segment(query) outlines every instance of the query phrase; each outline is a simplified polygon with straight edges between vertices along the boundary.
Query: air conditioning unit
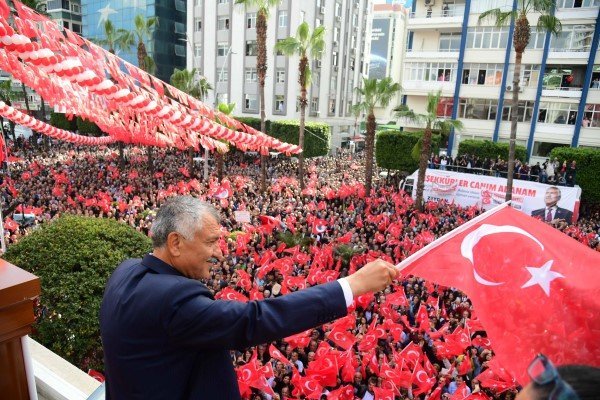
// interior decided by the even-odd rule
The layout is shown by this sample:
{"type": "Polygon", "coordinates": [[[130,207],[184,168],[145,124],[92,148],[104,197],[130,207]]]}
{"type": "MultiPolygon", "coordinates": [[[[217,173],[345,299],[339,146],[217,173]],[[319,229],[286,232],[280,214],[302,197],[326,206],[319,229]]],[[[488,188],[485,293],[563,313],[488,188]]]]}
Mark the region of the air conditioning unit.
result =
{"type": "Polygon", "coordinates": [[[333,46],[337,46],[338,45],[338,41],[336,40],[333,41],[333,46]]]}
{"type": "Polygon", "coordinates": [[[435,4],[435,0],[425,0],[425,6],[433,6],[435,4]]]}
{"type": "Polygon", "coordinates": [[[323,6],[321,7],[320,8],[320,12],[321,14],[325,14],[325,7],[323,6]]]}
{"type": "Polygon", "coordinates": [[[317,60],[316,62],[316,66],[317,68],[321,68],[321,60],[317,60]]]}
{"type": "Polygon", "coordinates": [[[338,71],[338,67],[339,66],[335,65],[334,64],[333,69],[336,73],[338,71]]]}

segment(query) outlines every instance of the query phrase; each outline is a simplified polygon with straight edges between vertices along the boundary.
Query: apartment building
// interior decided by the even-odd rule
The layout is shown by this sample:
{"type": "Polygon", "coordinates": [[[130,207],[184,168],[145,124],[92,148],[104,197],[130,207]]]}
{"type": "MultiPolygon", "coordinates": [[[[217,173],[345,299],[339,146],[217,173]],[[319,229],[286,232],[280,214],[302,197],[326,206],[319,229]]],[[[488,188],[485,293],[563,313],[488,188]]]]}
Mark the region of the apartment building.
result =
{"type": "MultiPolygon", "coordinates": [[[[297,27],[306,20],[312,29],[322,25],[326,27],[326,48],[321,59],[312,62],[312,84],[308,90],[309,104],[307,111],[307,119],[327,123],[331,126],[332,138],[332,148],[337,148],[348,142],[353,132],[355,121],[350,108],[358,101],[354,90],[368,70],[367,59],[369,43],[367,34],[370,15],[371,0],[322,0],[310,1],[282,0],[279,5],[271,10],[267,30],[267,55],[268,69],[265,86],[265,107],[267,119],[298,119],[300,115],[297,99],[299,95],[298,74],[298,57],[287,57],[276,53],[272,50],[278,40],[295,35],[297,27]]],[[[231,0],[189,0],[188,4],[187,23],[187,35],[181,37],[188,43],[187,69],[195,68],[215,87],[208,101],[214,104],[221,102],[233,102],[237,104],[235,115],[259,117],[259,92],[256,65],[256,9],[247,9],[231,0]]]]}
{"type": "MultiPolygon", "coordinates": [[[[598,52],[600,0],[556,0],[555,15],[562,21],[562,31],[557,37],[536,29],[538,15],[530,15],[531,39],[523,57],[520,78],[519,104],[515,107],[511,104],[515,53],[512,47],[514,24],[504,27],[496,27],[492,21],[479,21],[481,12],[494,8],[510,9],[515,6],[513,0],[417,0],[413,2],[408,27],[408,36],[402,83],[404,90],[406,104],[417,112],[424,112],[427,93],[441,90],[443,98],[437,114],[460,119],[466,128],[449,137],[448,152],[456,154],[459,142],[465,139],[486,139],[507,142],[510,135],[510,120],[512,112],[518,112],[517,144],[526,146],[532,161],[543,160],[555,146],[567,146],[600,148],[600,59],[598,52]]],[[[400,123],[409,130],[419,128],[406,120],[400,123]]]]}

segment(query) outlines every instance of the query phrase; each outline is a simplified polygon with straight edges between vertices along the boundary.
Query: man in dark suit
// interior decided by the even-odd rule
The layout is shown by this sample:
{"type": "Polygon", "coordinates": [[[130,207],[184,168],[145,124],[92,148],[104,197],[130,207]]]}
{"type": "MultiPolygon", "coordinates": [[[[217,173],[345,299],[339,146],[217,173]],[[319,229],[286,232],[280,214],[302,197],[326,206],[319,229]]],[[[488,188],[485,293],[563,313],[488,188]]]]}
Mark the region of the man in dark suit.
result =
{"type": "Polygon", "coordinates": [[[561,197],[561,192],[558,187],[552,186],[547,189],[544,199],[545,201],[546,207],[532,211],[530,216],[538,217],[547,222],[550,222],[556,219],[564,219],[569,225],[572,221],[572,212],[566,209],[556,206],[561,197]]]}
{"type": "Polygon", "coordinates": [[[210,277],[210,268],[222,255],[218,242],[221,235],[218,213],[213,207],[188,195],[171,199],[161,207],[151,228],[153,252],[142,259],[126,260],[114,271],[107,284],[100,312],[100,325],[104,351],[107,399],[241,399],[230,355],[230,349],[240,349],[288,336],[331,321],[345,315],[353,298],[365,293],[382,290],[397,276],[392,264],[379,260],[366,265],[351,276],[276,298],[253,302],[216,301],[206,286],[197,280],[210,277]]]}

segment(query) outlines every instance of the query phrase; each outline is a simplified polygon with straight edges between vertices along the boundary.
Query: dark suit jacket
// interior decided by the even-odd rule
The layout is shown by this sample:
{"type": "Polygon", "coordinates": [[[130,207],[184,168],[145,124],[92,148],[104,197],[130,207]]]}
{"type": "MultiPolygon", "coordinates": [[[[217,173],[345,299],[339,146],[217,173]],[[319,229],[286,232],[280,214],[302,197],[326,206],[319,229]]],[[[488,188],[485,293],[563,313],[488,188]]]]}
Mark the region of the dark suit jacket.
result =
{"type": "Polygon", "coordinates": [[[107,399],[195,399],[240,399],[239,391],[229,349],[240,349],[291,335],[336,319],[346,314],[347,310],[342,289],[338,281],[321,285],[273,299],[252,302],[216,301],[205,285],[198,281],[186,278],[173,268],[152,255],[147,255],[141,260],[126,260],[114,271],[107,284],[100,312],[100,325],[104,351],[107,399]]]}
{"type": "MultiPolygon", "coordinates": [[[[573,214],[572,212],[566,209],[559,207],[557,207],[554,218],[563,219],[568,223],[570,224],[572,222],[572,218],[573,214]]],[[[546,208],[542,208],[540,209],[534,210],[531,212],[531,216],[536,217],[540,217],[544,220],[545,220],[546,214],[546,208]]]]}

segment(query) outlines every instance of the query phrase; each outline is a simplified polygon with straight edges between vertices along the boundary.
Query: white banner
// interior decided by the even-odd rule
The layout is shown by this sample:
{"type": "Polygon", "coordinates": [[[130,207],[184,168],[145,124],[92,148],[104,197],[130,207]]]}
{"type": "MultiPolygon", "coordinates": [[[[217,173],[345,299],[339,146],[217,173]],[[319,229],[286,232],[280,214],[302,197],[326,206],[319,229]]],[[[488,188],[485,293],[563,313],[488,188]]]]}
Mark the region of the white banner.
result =
{"type": "MultiPolygon", "coordinates": [[[[475,206],[488,210],[504,202],[506,190],[506,179],[483,175],[468,174],[427,168],[424,191],[424,201],[437,201],[444,200],[464,206],[475,206]]],[[[565,219],[569,222],[576,221],[581,193],[580,186],[571,187],[555,186],[528,181],[514,179],[513,184],[512,206],[530,215],[546,219],[549,207],[551,211],[551,218],[565,219]]],[[[414,179],[413,192],[413,199],[416,195],[416,190],[418,170],[409,177],[414,179]]]]}
{"type": "Polygon", "coordinates": [[[243,223],[251,223],[251,217],[249,212],[247,211],[234,211],[235,220],[238,222],[243,223]]]}

